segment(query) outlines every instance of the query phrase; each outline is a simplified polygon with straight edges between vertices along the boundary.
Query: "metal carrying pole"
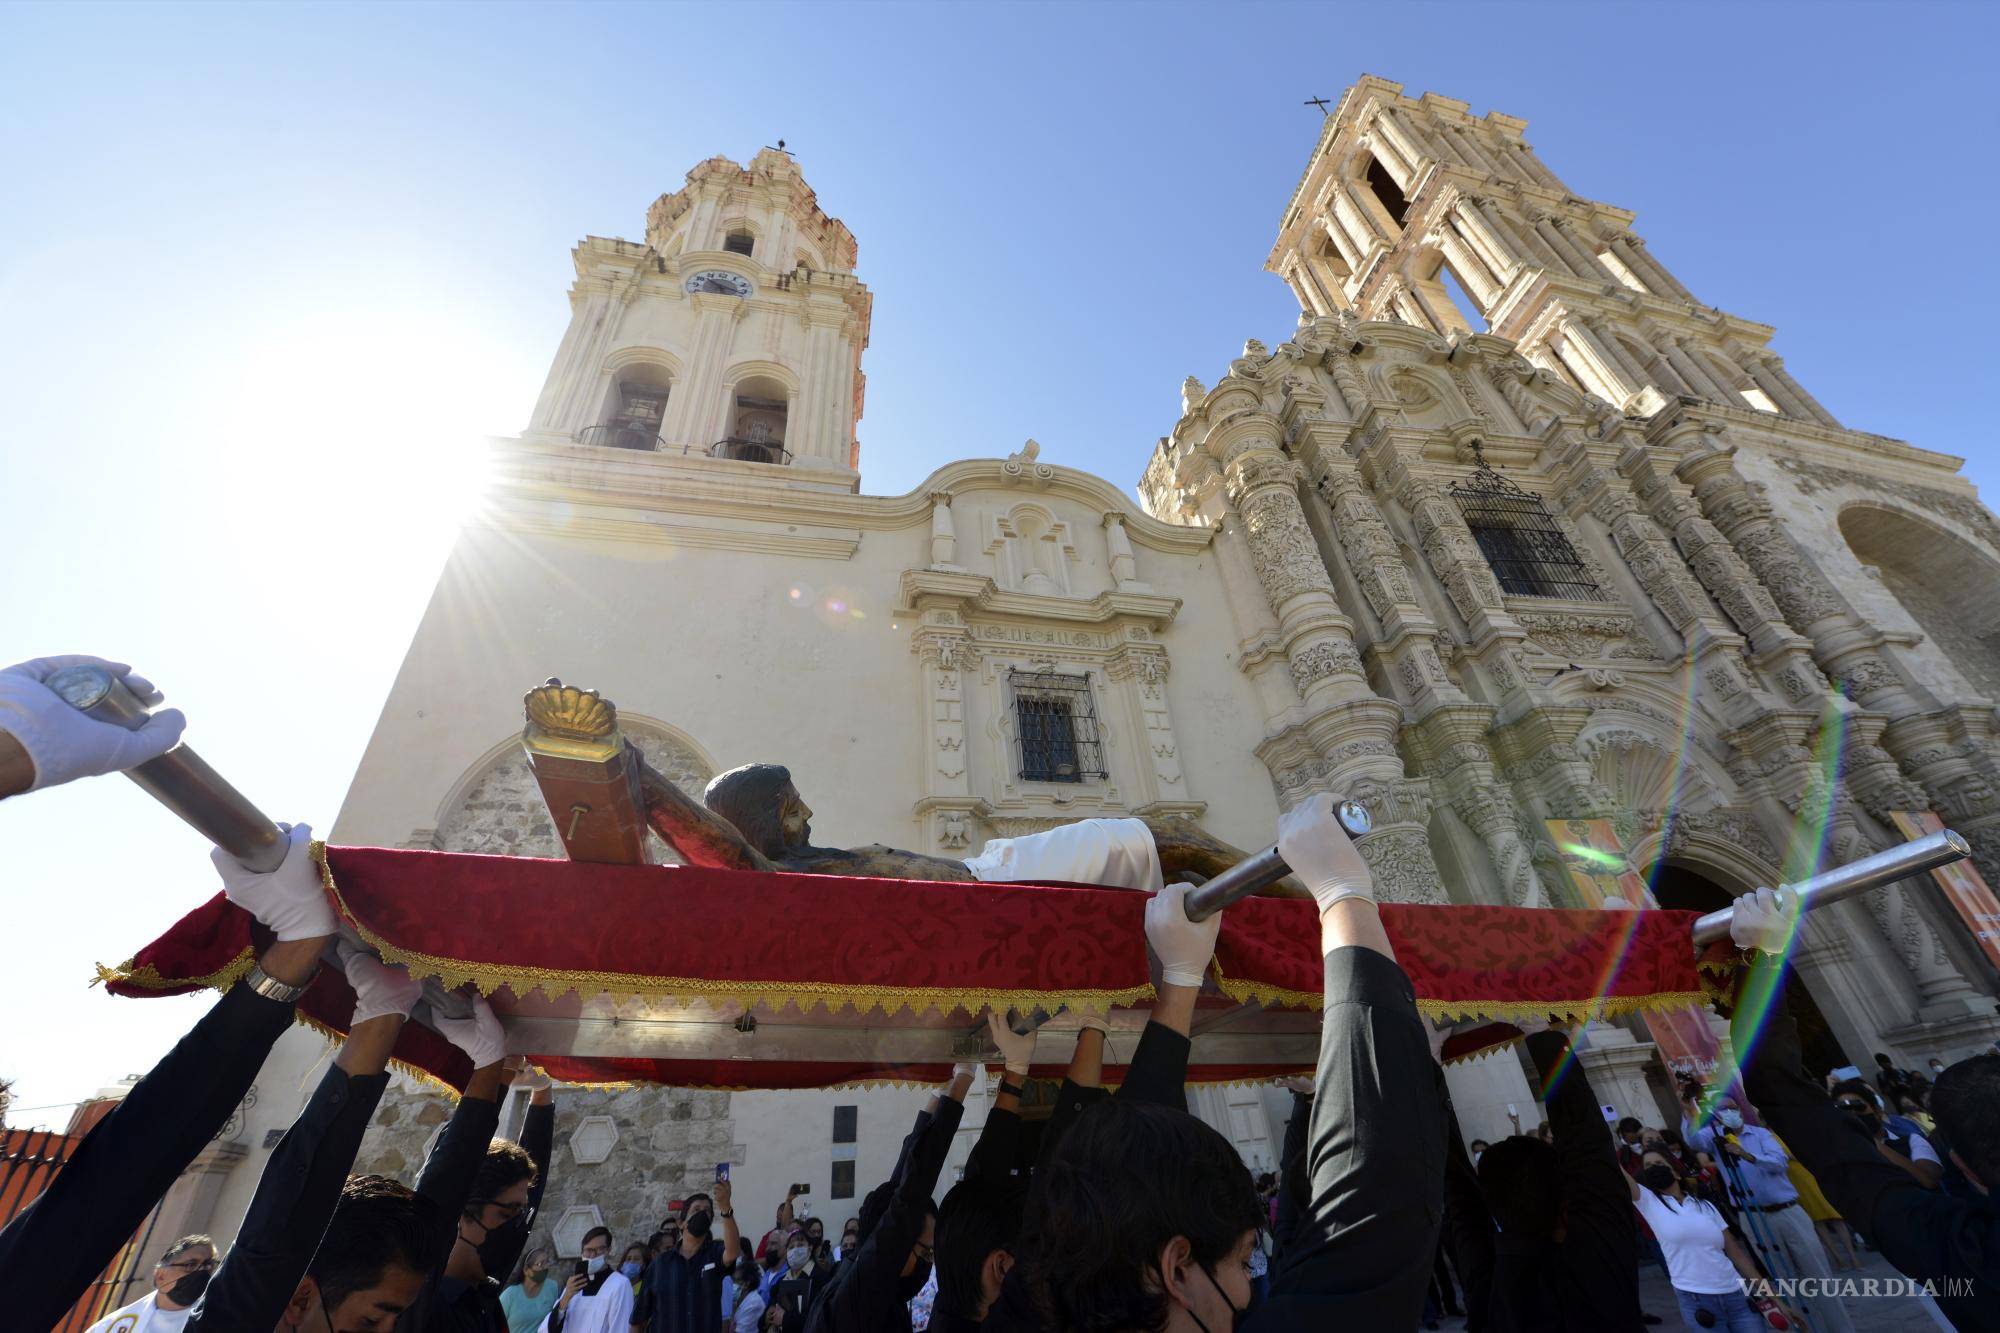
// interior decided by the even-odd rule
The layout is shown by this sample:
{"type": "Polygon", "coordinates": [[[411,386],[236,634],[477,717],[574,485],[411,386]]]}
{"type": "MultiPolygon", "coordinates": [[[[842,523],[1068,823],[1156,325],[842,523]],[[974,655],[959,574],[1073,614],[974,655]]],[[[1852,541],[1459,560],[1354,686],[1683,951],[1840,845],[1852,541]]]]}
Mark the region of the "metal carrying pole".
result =
{"type": "MultiPolygon", "coordinates": [[[[1796,895],[1801,915],[1894,882],[1953,863],[1970,855],[1969,843],[1956,832],[1946,829],[1831,869],[1785,888],[1796,895]]],[[[1734,907],[1705,914],[1695,922],[1691,933],[1697,947],[1730,938],[1734,907]]]]}
{"type": "MultiPolygon", "coordinates": [[[[270,873],[282,865],[291,847],[285,832],[184,743],[127,771],[127,776],[223,851],[255,873],[270,873]]],[[[122,681],[100,667],[86,664],[58,670],[44,684],[85,715],[132,730],[140,728],[150,715],[147,706],[122,681]]],[[[471,1013],[470,1001],[431,978],[422,983],[430,1014],[420,1004],[413,1017],[426,1022],[435,1014],[458,1019],[471,1013]]],[[[350,926],[341,921],[339,935],[352,948],[374,953],[350,926]]],[[[336,946],[329,946],[326,957],[335,967],[342,966],[336,946]]]]}
{"type": "MultiPolygon", "coordinates": [[[[125,774],[210,841],[254,872],[266,873],[277,869],[287,854],[289,841],[277,825],[184,743],[129,770],[125,774]]],[[[150,714],[145,704],[121,680],[99,666],[85,664],[61,669],[44,682],[53,692],[87,716],[132,730],[143,726],[150,714]]]]}
{"type": "MultiPolygon", "coordinates": [[[[1185,901],[1185,910],[1190,921],[1203,921],[1237,901],[1277,882],[1292,872],[1274,844],[1189,891],[1185,901]]],[[[1365,806],[1353,800],[1334,800],[1334,814],[1350,837],[1358,839],[1372,830],[1372,816],[1365,806]]]]}

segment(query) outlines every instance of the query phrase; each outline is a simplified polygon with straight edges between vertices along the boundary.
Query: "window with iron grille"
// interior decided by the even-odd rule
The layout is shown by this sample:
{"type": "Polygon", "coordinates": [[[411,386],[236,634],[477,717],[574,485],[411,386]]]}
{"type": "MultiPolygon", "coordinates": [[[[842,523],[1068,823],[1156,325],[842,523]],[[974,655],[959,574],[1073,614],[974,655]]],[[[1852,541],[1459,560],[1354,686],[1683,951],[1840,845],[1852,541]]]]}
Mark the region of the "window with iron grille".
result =
{"type": "Polygon", "coordinates": [[[1568,538],[1554,520],[1541,498],[1501,476],[1486,463],[1482,453],[1475,448],[1477,464],[1470,478],[1451,487],[1451,494],[1505,594],[1601,601],[1603,596],[1568,538]]]}
{"type": "Polygon", "coordinates": [[[1022,781],[1075,782],[1105,778],[1099,730],[1091,695],[1088,675],[1019,671],[1009,673],[1015,704],[1022,781]]]}

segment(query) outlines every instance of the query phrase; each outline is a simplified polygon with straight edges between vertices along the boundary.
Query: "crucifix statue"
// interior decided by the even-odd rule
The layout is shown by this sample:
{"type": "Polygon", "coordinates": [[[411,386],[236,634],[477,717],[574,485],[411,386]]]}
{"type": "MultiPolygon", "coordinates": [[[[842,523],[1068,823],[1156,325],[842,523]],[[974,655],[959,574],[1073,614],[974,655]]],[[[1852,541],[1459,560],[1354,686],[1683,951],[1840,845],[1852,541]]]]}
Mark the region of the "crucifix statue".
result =
{"type": "MultiPolygon", "coordinates": [[[[993,840],[978,857],[962,861],[876,844],[847,849],[816,846],[811,840],[811,809],[783,765],[763,763],[739,766],[712,779],[698,802],[647,763],[617,732],[615,706],[596,694],[553,680],[527,693],[524,746],[571,860],[642,862],[644,831],[649,828],[690,865],[723,869],[952,881],[1079,878],[1096,882],[1065,865],[1089,865],[1137,888],[1150,873],[1146,841],[1164,879],[1201,882],[1247,858],[1249,854],[1210,835],[1189,820],[1175,817],[1087,820],[1023,838],[993,840]]],[[[1289,878],[1270,891],[1279,896],[1310,896],[1289,878]]]]}

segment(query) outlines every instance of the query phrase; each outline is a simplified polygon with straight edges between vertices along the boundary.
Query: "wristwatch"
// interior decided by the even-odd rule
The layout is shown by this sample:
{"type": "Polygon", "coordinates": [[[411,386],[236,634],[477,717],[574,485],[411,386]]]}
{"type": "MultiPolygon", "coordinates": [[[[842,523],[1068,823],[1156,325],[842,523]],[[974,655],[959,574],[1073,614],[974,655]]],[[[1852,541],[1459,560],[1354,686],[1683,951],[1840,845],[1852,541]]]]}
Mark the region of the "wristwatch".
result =
{"type": "Polygon", "coordinates": [[[727,1211],[719,1212],[715,1215],[720,1219],[733,1219],[733,1211],[727,1211]]]}
{"type": "Polygon", "coordinates": [[[286,1004],[294,1004],[305,994],[317,972],[317,967],[303,984],[295,985],[284,983],[272,977],[259,965],[254,965],[241,984],[247,985],[254,992],[269,999],[286,1004]]]}

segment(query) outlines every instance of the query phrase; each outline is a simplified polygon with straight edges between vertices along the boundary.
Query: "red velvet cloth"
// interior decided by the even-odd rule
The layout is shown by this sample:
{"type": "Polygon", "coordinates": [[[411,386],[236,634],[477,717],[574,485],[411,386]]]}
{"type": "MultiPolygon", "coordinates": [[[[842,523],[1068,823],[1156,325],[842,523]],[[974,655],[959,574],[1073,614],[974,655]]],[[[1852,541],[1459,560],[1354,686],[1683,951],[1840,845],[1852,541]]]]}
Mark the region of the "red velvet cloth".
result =
{"type": "MultiPolygon", "coordinates": [[[[470,981],[486,991],[637,995],[660,999],[813,1005],[894,1022],[898,1011],[1063,1003],[1099,1008],[1151,998],[1140,893],[1096,887],[930,882],[573,863],[569,861],[362,848],[327,848],[327,892],[344,918],[387,957],[453,987],[470,981]]],[[[1688,933],[1694,913],[1567,911],[1387,904],[1383,923],[1427,1013],[1503,1018],[1547,1011],[1577,1015],[1682,1005],[1702,994],[1688,933]]],[[[1216,955],[1223,994],[1276,1007],[1318,1008],[1322,979],[1318,921],[1310,902],[1251,898],[1227,910],[1216,955]]],[[[536,1061],[564,1081],[773,1088],[834,1085],[876,1079],[942,1081],[948,1065],[550,1057],[536,1061]]],[[[114,994],[146,996],[230,985],[248,968],[254,945],[251,918],[217,895],[103,978],[114,994]]],[[[462,1056],[430,1031],[411,1024],[397,1049],[398,1058],[458,1086],[469,1071],[462,1056]]],[[[323,969],[300,1006],[309,1022],[341,1033],[352,1013],[352,994],[336,971],[323,969]]],[[[1281,1066],[1195,1066],[1191,1079],[1217,1081],[1289,1072],[1281,1066]]]]}

